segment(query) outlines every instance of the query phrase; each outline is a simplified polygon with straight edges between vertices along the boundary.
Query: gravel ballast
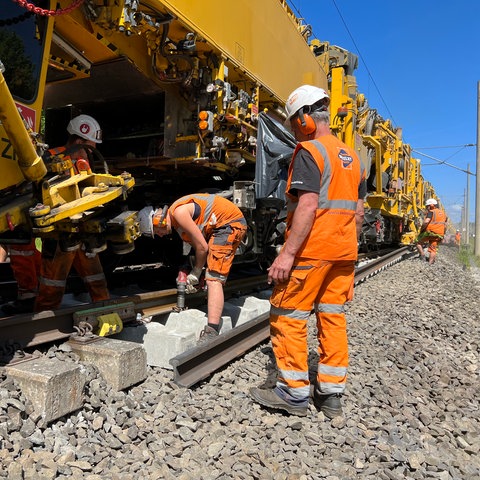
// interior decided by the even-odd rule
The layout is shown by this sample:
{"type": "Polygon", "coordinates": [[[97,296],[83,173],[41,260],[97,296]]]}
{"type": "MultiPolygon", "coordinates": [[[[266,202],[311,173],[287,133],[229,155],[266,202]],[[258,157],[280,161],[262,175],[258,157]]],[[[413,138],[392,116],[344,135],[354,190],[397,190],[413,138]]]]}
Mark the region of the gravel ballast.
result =
{"type": "MultiPolygon", "coordinates": [[[[347,392],[343,399],[345,417],[328,420],[311,405],[307,417],[288,416],[261,408],[250,399],[248,392],[251,386],[273,385],[275,380],[275,361],[268,342],[252,350],[196,387],[184,390],[173,383],[171,371],[149,367],[149,378],[141,384],[122,392],[112,392],[92,366],[85,366],[89,379],[83,409],[44,427],[13,381],[0,374],[0,478],[37,480],[62,478],[96,480],[185,479],[316,479],[339,480],[363,478],[387,480],[408,479],[472,480],[480,478],[479,341],[480,279],[474,270],[461,268],[456,248],[442,247],[433,267],[417,259],[402,261],[356,287],[354,301],[347,306],[350,352],[350,362],[347,392]]],[[[60,345],[49,350],[48,355],[69,361],[78,361],[68,347],[60,345]]],[[[310,336],[310,365],[314,368],[317,358],[312,316],[310,336]]]]}

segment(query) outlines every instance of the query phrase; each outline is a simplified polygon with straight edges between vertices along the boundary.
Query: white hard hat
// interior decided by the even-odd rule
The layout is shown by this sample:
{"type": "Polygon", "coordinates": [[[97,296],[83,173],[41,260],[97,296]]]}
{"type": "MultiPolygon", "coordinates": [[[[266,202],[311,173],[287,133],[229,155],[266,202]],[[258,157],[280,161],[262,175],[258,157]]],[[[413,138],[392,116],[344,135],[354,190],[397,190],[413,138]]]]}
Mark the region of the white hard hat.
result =
{"type": "Polygon", "coordinates": [[[141,234],[147,236],[154,237],[153,224],[153,216],[157,210],[154,210],[152,206],[148,206],[141,209],[137,214],[137,218],[139,222],[139,227],[141,234]]]}
{"type": "Polygon", "coordinates": [[[313,105],[320,101],[320,100],[327,99],[329,104],[329,97],[327,92],[321,88],[309,85],[303,85],[292,92],[288,98],[285,107],[287,115],[286,121],[290,120],[302,107],[313,105]]]}
{"type": "Polygon", "coordinates": [[[426,203],[427,206],[432,205],[436,205],[439,203],[433,198],[431,198],[427,200],[426,203]]]}
{"type": "Polygon", "coordinates": [[[81,114],[75,117],[70,121],[67,127],[68,134],[76,135],[87,140],[92,141],[96,143],[102,143],[102,131],[99,124],[93,117],[86,115],[81,114]]]}

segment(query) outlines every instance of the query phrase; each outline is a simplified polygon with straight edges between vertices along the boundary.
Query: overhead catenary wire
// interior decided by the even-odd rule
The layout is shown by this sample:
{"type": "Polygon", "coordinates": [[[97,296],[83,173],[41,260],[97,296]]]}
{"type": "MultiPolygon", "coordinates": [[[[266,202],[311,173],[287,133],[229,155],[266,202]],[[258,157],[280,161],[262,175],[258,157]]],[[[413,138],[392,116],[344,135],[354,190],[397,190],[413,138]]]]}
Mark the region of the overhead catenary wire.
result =
{"type": "MultiPolygon", "coordinates": [[[[471,146],[468,144],[464,145],[459,145],[460,149],[455,152],[448,157],[444,160],[435,160],[436,163],[432,164],[422,164],[425,166],[438,165],[442,164],[449,165],[445,162],[448,160],[457,155],[461,152],[468,146],[471,146]]],[[[420,150],[417,146],[415,152],[419,153],[418,150],[420,150]]],[[[455,147],[448,147],[451,148],[457,148],[455,147]]]]}
{"type": "Polygon", "coordinates": [[[476,147],[476,144],[463,144],[463,145],[443,146],[438,146],[420,147],[416,147],[418,151],[419,150],[440,149],[452,148],[469,147],[476,147]]]}
{"type": "MultiPolygon", "coordinates": [[[[391,120],[393,124],[397,124],[396,123],[393,116],[378,86],[375,81],[361,52],[338,6],[337,5],[335,0],[332,0],[332,2],[355,48],[358,55],[364,66],[368,76],[372,82],[376,91],[385,107],[391,120]]],[[[303,17],[301,13],[294,3],[293,0],[289,0],[290,4],[291,4],[293,9],[297,11],[299,17],[303,17]]],[[[312,34],[314,35],[312,29],[312,34]]]]}
{"type": "Polygon", "coordinates": [[[445,160],[441,160],[437,158],[430,155],[428,155],[417,150],[412,148],[412,151],[418,154],[428,158],[435,161],[437,164],[441,165],[445,165],[471,175],[476,176],[476,174],[468,170],[466,170],[446,162],[445,160]]]}

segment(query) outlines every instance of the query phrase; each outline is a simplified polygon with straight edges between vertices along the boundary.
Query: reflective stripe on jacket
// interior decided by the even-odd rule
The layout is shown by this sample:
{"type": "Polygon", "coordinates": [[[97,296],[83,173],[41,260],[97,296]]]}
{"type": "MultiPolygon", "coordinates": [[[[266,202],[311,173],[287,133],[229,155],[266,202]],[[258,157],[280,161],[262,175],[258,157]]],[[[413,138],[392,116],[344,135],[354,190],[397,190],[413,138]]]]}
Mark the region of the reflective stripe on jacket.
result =
{"type": "Polygon", "coordinates": [[[358,191],[360,183],[365,177],[365,170],[354,151],[347,146],[333,135],[326,135],[316,140],[299,143],[295,151],[290,165],[287,183],[287,225],[286,238],[290,231],[293,214],[298,203],[298,198],[288,193],[291,188],[292,175],[295,156],[300,149],[305,149],[310,153],[317,165],[321,174],[318,206],[312,228],[296,255],[298,257],[328,260],[355,260],[358,254],[355,215],[358,199],[358,191]]]}
{"type": "Polygon", "coordinates": [[[176,208],[182,205],[195,202],[200,206],[200,215],[194,221],[202,233],[205,239],[209,239],[215,230],[220,228],[237,222],[243,225],[247,225],[245,219],[240,209],[232,202],[220,196],[212,194],[191,194],[183,197],[174,202],[169,209],[172,220],[172,225],[177,231],[183,240],[187,242],[191,242],[190,236],[179,226],[174,217],[174,212],[176,208]]]}
{"type": "Polygon", "coordinates": [[[426,231],[429,232],[434,233],[438,235],[443,236],[445,232],[446,226],[446,222],[447,218],[445,213],[443,210],[436,208],[430,211],[433,213],[431,221],[427,224],[426,231]]]}

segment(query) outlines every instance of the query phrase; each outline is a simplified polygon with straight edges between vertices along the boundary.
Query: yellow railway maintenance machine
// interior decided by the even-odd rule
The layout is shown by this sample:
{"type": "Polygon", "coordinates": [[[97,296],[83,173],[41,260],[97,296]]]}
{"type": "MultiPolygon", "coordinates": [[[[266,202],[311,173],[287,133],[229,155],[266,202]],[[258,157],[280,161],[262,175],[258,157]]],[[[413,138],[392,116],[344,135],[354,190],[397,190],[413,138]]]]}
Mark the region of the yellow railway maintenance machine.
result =
{"type": "MultiPolygon", "coordinates": [[[[227,2],[179,0],[5,0],[0,11],[0,58],[4,66],[0,104],[1,119],[5,132],[1,132],[0,237],[18,241],[22,235],[55,236],[67,243],[80,239],[99,252],[109,243],[117,253],[130,253],[134,241],[141,241],[135,212],[148,205],[156,208],[190,192],[207,191],[229,196],[243,211],[249,224],[249,234],[238,256],[256,258],[271,246],[270,258],[281,243],[283,198],[265,187],[270,179],[259,167],[267,151],[273,159],[282,158],[283,164],[273,168],[274,183],[281,186],[281,170],[288,166],[287,150],[293,151],[294,139],[282,127],[285,102],[290,92],[302,84],[312,84],[330,90],[332,129],[342,140],[355,148],[368,170],[367,214],[362,236],[363,248],[374,248],[383,243],[410,243],[416,234],[419,210],[423,207],[425,189],[419,161],[412,157],[410,147],[402,142],[401,130],[379,116],[358,91],[353,73],[357,65],[356,55],[311,37],[311,28],[295,16],[285,0],[240,0],[227,2]],[[102,157],[91,173],[64,175],[71,167],[59,157],[48,165],[48,174],[40,157],[45,143],[53,147],[64,144],[67,121],[80,112],[95,117],[103,128],[102,157]],[[280,135],[286,150],[281,152],[264,145],[274,133],[280,135]],[[35,132],[46,132],[42,140],[35,132]]],[[[142,250],[151,254],[154,245],[142,250]]]]}
{"type": "Polygon", "coordinates": [[[97,173],[87,170],[75,175],[71,161],[60,156],[51,157],[47,168],[41,156],[47,147],[40,139],[38,132],[40,128],[47,75],[50,62],[50,48],[54,34],[54,13],[67,13],[49,11],[49,2],[43,1],[34,5],[23,2],[4,2],[0,16],[0,118],[1,122],[0,139],[0,243],[28,243],[32,236],[58,238],[64,248],[73,249],[83,242],[89,250],[97,252],[104,250],[109,242],[117,253],[124,253],[133,249],[133,241],[140,235],[135,212],[126,211],[122,204],[134,185],[134,180],[130,174],[111,175],[107,172],[97,173]]]}

